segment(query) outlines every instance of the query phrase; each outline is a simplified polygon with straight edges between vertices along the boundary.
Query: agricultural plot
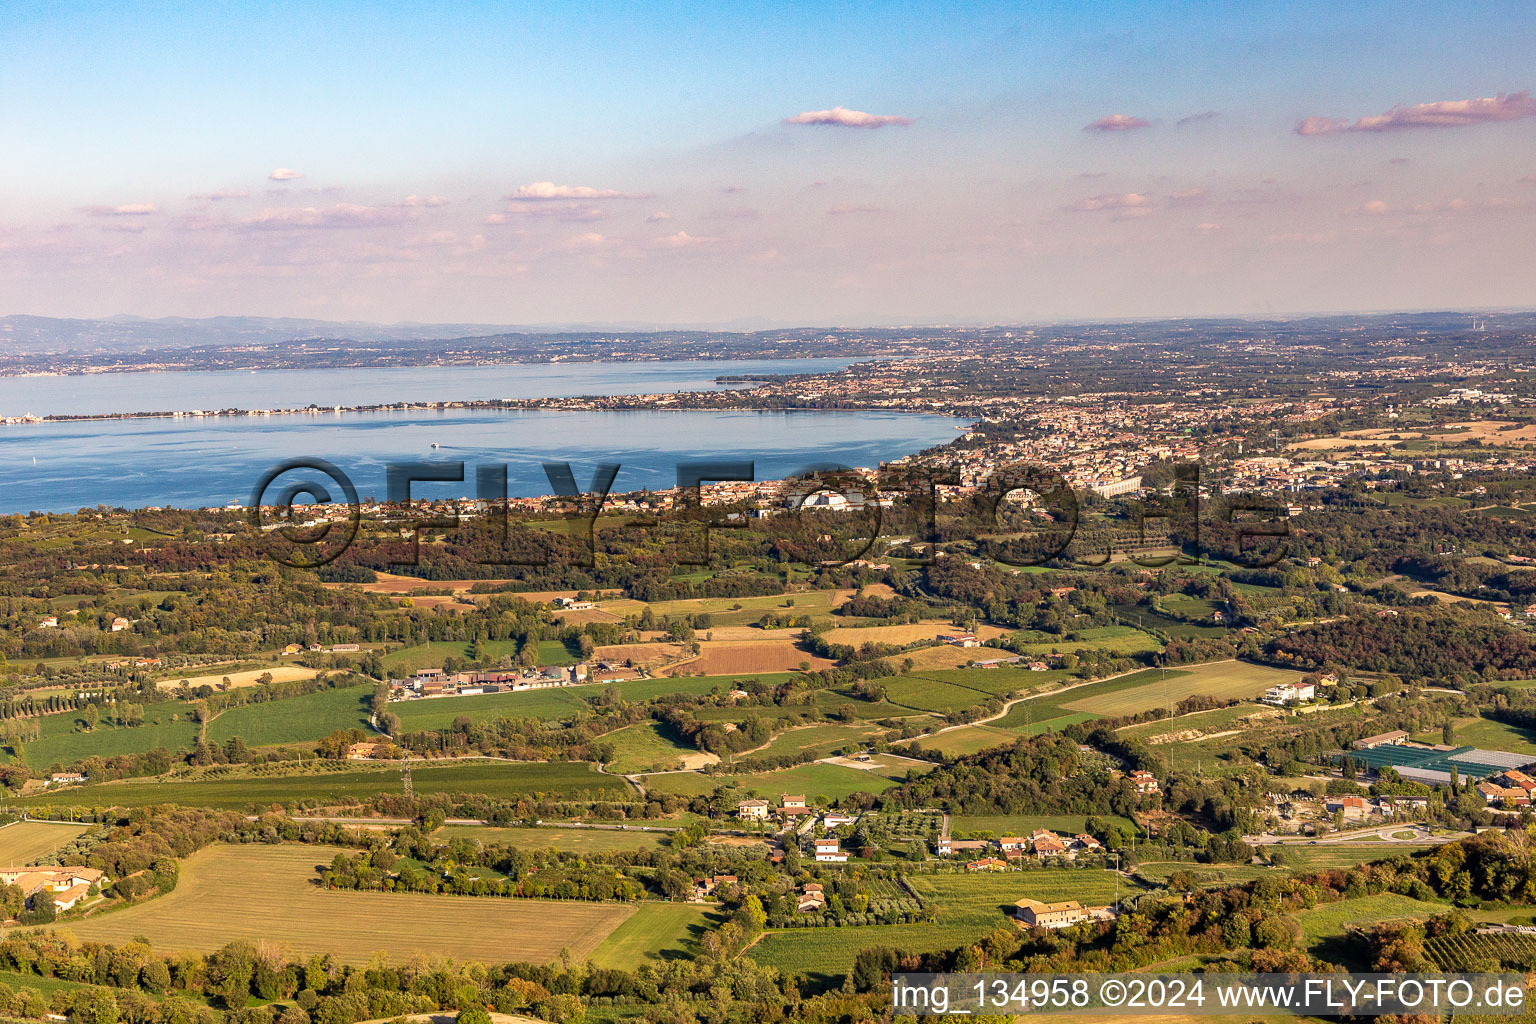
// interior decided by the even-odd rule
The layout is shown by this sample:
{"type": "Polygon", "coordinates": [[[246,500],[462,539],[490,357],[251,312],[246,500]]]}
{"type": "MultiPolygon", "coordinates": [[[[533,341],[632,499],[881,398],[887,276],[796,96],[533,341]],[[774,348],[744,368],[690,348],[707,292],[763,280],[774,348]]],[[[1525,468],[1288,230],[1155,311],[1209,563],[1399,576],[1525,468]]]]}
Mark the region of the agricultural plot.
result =
{"type": "Polygon", "coordinates": [[[662,845],[668,833],[662,830],[644,831],[638,828],[589,828],[559,827],[521,828],[469,825],[446,825],[431,834],[434,841],[446,842],[462,839],[478,842],[487,846],[497,845],[525,849],[546,849],[553,848],[576,853],[628,852],[655,849],[662,845]]]}
{"type": "Polygon", "coordinates": [[[175,676],[157,680],[156,685],[162,689],[177,689],[184,682],[193,687],[207,686],[220,687],[227,678],[230,688],[239,688],[260,685],[262,676],[270,675],[273,682],[284,682],[312,678],[318,674],[318,670],[298,665],[275,665],[268,667],[261,667],[222,673],[208,673],[190,676],[175,676]]]}
{"type": "Polygon", "coordinates": [[[632,680],[615,684],[623,698],[630,701],[641,701],[674,694],[701,695],[707,694],[718,688],[725,691],[736,688],[739,684],[755,680],[769,686],[775,686],[792,678],[796,673],[787,672],[761,672],[632,680]]]}
{"type": "Polygon", "coordinates": [[[199,732],[189,703],[168,702],[146,705],[144,725],[124,726],[112,724],[104,717],[93,730],[87,730],[83,716],[71,713],[44,716],[40,719],[42,735],[39,739],[22,744],[21,758],[30,768],[38,769],[70,765],[91,756],[110,756],[142,753],[162,747],[171,751],[191,749],[199,732]]]}
{"type": "Polygon", "coordinates": [[[591,954],[593,963],[602,968],[634,971],[644,963],[688,957],[695,954],[703,934],[714,924],[715,910],[695,904],[643,903],[634,907],[632,913],[618,924],[591,954]]]}
{"type": "Polygon", "coordinates": [[[1280,683],[1297,681],[1300,673],[1237,661],[1222,661],[1166,671],[1166,680],[1161,670],[1149,670],[1064,694],[1058,705],[1066,710],[1088,712],[1105,717],[1117,717],[1173,705],[1190,696],[1205,695],[1221,699],[1250,699],[1261,695],[1266,689],[1280,683]]]}
{"type": "Polygon", "coordinates": [[[1065,653],[1086,650],[1097,650],[1119,655],[1129,655],[1161,650],[1163,645],[1153,635],[1129,626],[1118,625],[1091,628],[1081,632],[1079,639],[1073,640],[1049,637],[1044,634],[1029,632],[1015,634],[1016,638],[1025,640],[1025,649],[1028,653],[1040,655],[1057,652],[1065,653]]]}
{"type": "MultiPolygon", "coordinates": [[[[323,807],[350,799],[363,800],[383,794],[404,793],[401,768],[391,767],[299,773],[230,771],[193,779],[139,779],[60,790],[12,801],[23,806],[101,806],[136,807],[167,803],[222,809],[242,810],[289,804],[323,807]]],[[[586,792],[594,798],[623,799],[633,795],[633,789],[621,778],[596,772],[589,764],[567,762],[521,763],[479,760],[462,763],[441,763],[411,766],[413,789],[416,793],[481,793],[494,797],[517,797],[540,794],[575,798],[586,792]]]]}
{"type": "Polygon", "coordinates": [[[853,592],[848,590],[813,590],[778,595],[725,598],[709,598],[654,602],[649,605],[656,616],[671,616],[709,614],[713,626],[748,625],[757,622],[764,614],[828,616],[833,608],[846,601],[853,592]]]}
{"type": "Polygon", "coordinates": [[[1019,739],[1019,733],[989,725],[971,725],[946,730],[934,736],[920,737],[910,741],[900,749],[919,748],[926,751],[935,751],[952,757],[968,755],[996,747],[1011,745],[1019,739]]]}
{"type": "Polygon", "coordinates": [[[461,715],[479,723],[504,718],[536,718],[548,720],[566,719],[589,709],[582,695],[596,696],[601,687],[573,687],[511,692],[462,697],[436,697],[392,702],[388,709],[400,718],[404,730],[411,731],[447,729],[461,715]]]}
{"type": "Polygon", "coordinates": [[[157,949],[210,952],[238,939],[281,944],[298,954],[332,954],[345,963],[363,964],[378,951],[397,963],[423,954],[473,960],[553,962],[567,948],[579,959],[594,951],[635,909],[624,905],[367,892],[328,891],[315,884],[316,866],[327,864],[339,850],[323,846],[213,846],[197,852],[182,862],[179,884],[169,895],[70,924],[81,939],[120,944],[145,935],[157,949]],[[410,923],[404,927],[379,927],[382,922],[410,923]]]}
{"type": "MultiPolygon", "coordinates": [[[[441,667],[446,657],[454,657],[467,660],[471,656],[470,643],[454,641],[431,641],[427,643],[399,649],[383,656],[380,660],[385,670],[397,677],[405,676],[424,668],[441,667]]],[[[484,651],[489,658],[515,657],[519,646],[516,640],[487,641],[484,651]]]]}
{"type": "Polygon", "coordinates": [[[623,774],[678,768],[686,759],[704,757],[711,762],[718,759],[677,742],[667,735],[660,723],[653,721],[645,721],[628,726],[603,736],[603,740],[614,745],[614,755],[608,766],[611,771],[623,774]]]}
{"type": "Polygon", "coordinates": [[[909,879],[916,891],[936,908],[936,922],[851,928],[788,929],[769,933],[747,954],[759,963],[805,974],[824,983],[849,971],[859,950],[875,946],[887,946],[913,952],[929,952],[953,948],[977,941],[1006,922],[1016,900],[1027,897],[1053,901],[1073,899],[1090,906],[1112,903],[1116,890],[1113,872],[1083,869],[1046,869],[1004,873],[915,876],[909,879]]]}
{"type": "Polygon", "coordinates": [[[976,689],[925,677],[899,676],[881,681],[885,688],[886,698],[890,703],[915,710],[931,712],[943,715],[958,712],[991,699],[993,695],[976,689]]]}
{"type": "Polygon", "coordinates": [[[839,750],[860,748],[863,740],[876,732],[875,728],[863,722],[842,724],[822,724],[793,728],[774,736],[764,748],[752,752],[751,756],[778,756],[801,752],[807,752],[818,758],[830,755],[839,750]]]}
{"type": "Polygon", "coordinates": [[[1325,939],[1341,934],[1347,925],[1410,918],[1424,918],[1447,911],[1450,905],[1423,901],[1393,893],[1384,893],[1321,905],[1297,915],[1303,930],[1305,944],[1310,947],[1325,939]]]}
{"type": "Polygon", "coordinates": [[[18,821],[0,828],[0,865],[19,866],[34,864],[92,828],[88,825],[34,821],[18,821]]]}
{"type": "Polygon", "coordinates": [[[815,656],[797,646],[800,632],[775,631],[758,640],[740,642],[700,640],[698,656],[661,670],[669,674],[701,672],[706,675],[747,675],[797,671],[803,666],[812,671],[827,668],[836,663],[832,660],[815,656]]]}
{"type": "Polygon", "coordinates": [[[369,729],[369,711],[373,690],[372,686],[361,685],[337,689],[330,689],[286,699],[256,703],[230,708],[218,714],[208,723],[207,736],[210,744],[221,744],[238,736],[250,747],[268,746],[316,741],[337,730],[369,729]]]}
{"type": "Polygon", "coordinates": [[[1425,954],[1439,969],[1447,971],[1478,971],[1505,968],[1526,971],[1536,970],[1536,936],[1521,934],[1484,934],[1468,933],[1454,936],[1439,936],[1425,942],[1425,954]]]}

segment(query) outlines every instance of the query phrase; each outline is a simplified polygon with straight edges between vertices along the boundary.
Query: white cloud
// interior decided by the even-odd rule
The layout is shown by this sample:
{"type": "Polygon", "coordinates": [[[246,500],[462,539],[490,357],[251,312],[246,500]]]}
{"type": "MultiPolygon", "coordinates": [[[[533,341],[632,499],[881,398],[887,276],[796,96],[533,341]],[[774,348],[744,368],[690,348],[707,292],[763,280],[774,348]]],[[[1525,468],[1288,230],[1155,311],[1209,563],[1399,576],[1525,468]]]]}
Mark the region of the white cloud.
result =
{"type": "Polygon", "coordinates": [[[144,216],[156,214],[157,209],[154,203],[132,203],[115,206],[98,205],[83,207],[82,211],[92,216],[105,217],[132,216],[144,216]]]}
{"type": "Polygon", "coordinates": [[[682,248],[709,244],[718,240],[712,237],[694,236],[690,235],[685,231],[677,231],[679,232],[656,239],[659,245],[672,248],[682,248]]]}
{"type": "Polygon", "coordinates": [[[447,205],[448,201],[445,197],[434,195],[423,198],[415,195],[409,195],[402,200],[400,205],[407,207],[424,207],[435,208],[447,205]]]}
{"type": "Polygon", "coordinates": [[[617,190],[558,184],[548,181],[532,182],[520,187],[507,197],[508,201],[523,202],[534,202],[568,200],[630,199],[643,198],[641,194],[621,192],[617,190]]]}
{"type": "Polygon", "coordinates": [[[672,220],[672,215],[664,211],[655,211],[646,218],[646,223],[658,223],[672,220]]]}
{"type": "Polygon", "coordinates": [[[807,111],[785,118],[783,123],[790,125],[813,125],[872,129],[890,126],[908,126],[914,124],[914,118],[898,115],[879,115],[837,106],[827,110],[807,111]]]}
{"type": "Polygon", "coordinates": [[[247,190],[239,189],[221,189],[212,192],[192,195],[188,199],[199,201],[217,201],[248,198],[250,194],[247,190]]]}
{"type": "Polygon", "coordinates": [[[268,176],[269,180],[276,181],[288,181],[300,179],[305,176],[303,173],[293,169],[284,167],[280,167],[273,170],[268,176]]]}

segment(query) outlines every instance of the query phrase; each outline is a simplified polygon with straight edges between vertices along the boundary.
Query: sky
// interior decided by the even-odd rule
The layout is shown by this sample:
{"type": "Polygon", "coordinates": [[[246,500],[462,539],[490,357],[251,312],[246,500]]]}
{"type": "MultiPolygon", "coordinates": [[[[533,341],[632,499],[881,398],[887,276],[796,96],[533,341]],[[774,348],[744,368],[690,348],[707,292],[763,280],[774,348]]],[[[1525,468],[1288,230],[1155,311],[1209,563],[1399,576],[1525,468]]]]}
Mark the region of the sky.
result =
{"type": "Polygon", "coordinates": [[[517,324],[932,324],[1321,311],[1536,306],[1530,253],[1536,229],[1536,6],[1526,2],[1435,3],[1142,2],[635,4],[67,3],[0,0],[0,314],[189,316],[240,315],[517,324]]]}

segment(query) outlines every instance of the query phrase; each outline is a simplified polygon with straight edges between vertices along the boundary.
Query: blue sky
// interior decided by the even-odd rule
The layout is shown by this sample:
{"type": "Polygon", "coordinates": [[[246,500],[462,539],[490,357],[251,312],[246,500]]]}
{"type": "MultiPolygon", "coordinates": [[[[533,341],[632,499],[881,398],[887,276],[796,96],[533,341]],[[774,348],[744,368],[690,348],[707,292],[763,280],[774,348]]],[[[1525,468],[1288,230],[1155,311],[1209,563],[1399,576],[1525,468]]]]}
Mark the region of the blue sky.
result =
{"type": "Polygon", "coordinates": [[[829,5],[8,4],[0,21],[0,311],[58,315],[251,313],[417,320],[725,322],[920,322],[1536,304],[1524,259],[1536,205],[1536,75],[1536,11],[1528,3],[829,5]],[[888,119],[878,127],[858,127],[853,114],[787,120],[833,109],[888,119]]]}

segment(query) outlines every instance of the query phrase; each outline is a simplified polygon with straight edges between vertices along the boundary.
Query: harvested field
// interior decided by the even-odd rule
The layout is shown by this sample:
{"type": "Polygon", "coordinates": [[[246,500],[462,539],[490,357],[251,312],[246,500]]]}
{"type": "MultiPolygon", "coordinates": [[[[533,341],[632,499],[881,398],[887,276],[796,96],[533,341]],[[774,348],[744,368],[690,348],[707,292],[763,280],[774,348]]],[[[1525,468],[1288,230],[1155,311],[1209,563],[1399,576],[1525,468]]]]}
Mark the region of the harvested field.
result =
{"type": "Polygon", "coordinates": [[[23,866],[33,864],[91,829],[90,825],[36,821],[18,821],[0,828],[0,865],[13,866],[23,866]]]}
{"type": "Polygon", "coordinates": [[[639,643],[596,647],[594,660],[612,662],[621,664],[628,661],[636,665],[653,666],[676,660],[684,655],[683,645],[673,643],[639,643]]]}
{"type": "Polygon", "coordinates": [[[662,670],[663,674],[746,675],[797,670],[805,662],[814,670],[831,667],[835,661],[814,656],[796,646],[797,634],[749,642],[700,641],[699,657],[662,670]]]}
{"type": "Polygon", "coordinates": [[[156,686],[163,689],[177,689],[184,678],[193,687],[206,685],[217,687],[228,677],[231,688],[261,685],[258,680],[263,674],[270,674],[274,682],[283,682],[313,678],[318,674],[317,670],[298,665],[280,665],[267,668],[260,668],[228,673],[208,673],[191,676],[179,676],[156,680],[156,686]]]}
{"type": "MultiPolygon", "coordinates": [[[[924,622],[898,625],[859,627],[841,627],[830,630],[825,635],[829,642],[857,646],[867,642],[896,645],[904,645],[922,640],[931,640],[942,634],[957,634],[968,632],[944,620],[929,620],[924,622]]],[[[1005,635],[1007,631],[991,625],[979,625],[973,634],[983,640],[1005,635]]],[[[974,648],[969,650],[971,658],[1005,655],[1009,652],[977,653],[974,648]]]]}
{"type": "Polygon", "coordinates": [[[71,930],[82,939],[123,944],[142,934],[158,949],[210,952],[238,939],[279,943],[300,954],[331,953],[346,963],[364,964],[377,950],[396,963],[423,954],[473,960],[553,962],[566,947],[579,959],[594,951],[636,908],[612,904],[324,890],[314,883],[317,865],[328,864],[339,849],[307,846],[214,846],[196,852],[181,863],[181,880],[174,891],[156,899],[72,923],[71,930]],[[387,922],[410,923],[410,927],[380,927],[387,922]]]}

